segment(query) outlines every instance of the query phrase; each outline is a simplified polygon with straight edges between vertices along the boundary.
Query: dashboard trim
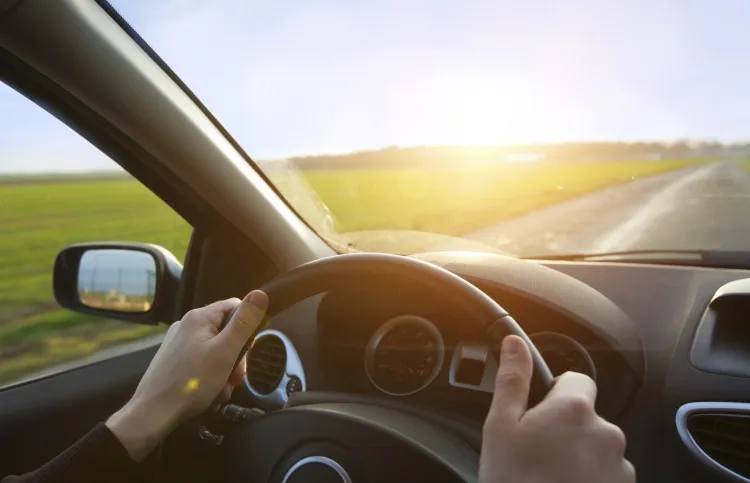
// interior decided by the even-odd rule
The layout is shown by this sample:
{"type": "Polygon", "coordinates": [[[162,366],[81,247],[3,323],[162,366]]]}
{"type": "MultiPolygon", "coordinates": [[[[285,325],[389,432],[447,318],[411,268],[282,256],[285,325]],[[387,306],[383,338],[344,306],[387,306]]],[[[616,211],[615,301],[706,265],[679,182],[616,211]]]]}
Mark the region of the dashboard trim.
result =
{"type": "Polygon", "coordinates": [[[750,479],[739,474],[726,467],[704,452],[692,436],[687,426],[688,417],[694,414],[706,413],[723,414],[740,414],[750,416],[750,403],[726,402],[693,402],[682,405],[676,413],[676,426],[680,438],[690,453],[694,455],[700,461],[724,476],[731,478],[735,481],[745,483],[750,483],[750,479]]]}
{"type": "Polygon", "coordinates": [[[267,336],[275,336],[282,341],[287,354],[285,370],[279,383],[275,389],[268,394],[262,394],[256,391],[249,382],[247,375],[245,375],[244,380],[245,387],[255,399],[263,403],[276,407],[281,407],[285,406],[289,398],[287,391],[287,386],[291,380],[295,377],[301,382],[301,391],[306,391],[307,387],[303,365],[295,347],[291,340],[281,331],[274,329],[266,329],[257,334],[254,341],[267,336]]]}
{"type": "Polygon", "coordinates": [[[457,344],[454,351],[449,371],[449,384],[455,387],[489,393],[493,393],[495,385],[495,375],[499,367],[498,363],[488,345],[476,342],[468,342],[462,341],[457,344]],[[484,370],[481,381],[479,385],[474,385],[463,383],[456,381],[456,377],[459,365],[461,361],[466,359],[484,361],[484,370]]]}
{"type": "Polygon", "coordinates": [[[365,349],[365,373],[370,383],[377,389],[383,393],[388,395],[401,397],[415,394],[421,391],[430,385],[442,371],[443,364],[445,359],[445,347],[443,338],[441,333],[431,321],[421,316],[410,314],[404,314],[392,318],[378,327],[369,340],[365,349]],[[374,380],[373,374],[374,370],[374,356],[379,344],[385,335],[392,330],[397,327],[404,324],[416,324],[423,326],[434,337],[437,342],[437,360],[433,372],[420,387],[413,391],[402,393],[397,393],[383,389],[374,380]]]}

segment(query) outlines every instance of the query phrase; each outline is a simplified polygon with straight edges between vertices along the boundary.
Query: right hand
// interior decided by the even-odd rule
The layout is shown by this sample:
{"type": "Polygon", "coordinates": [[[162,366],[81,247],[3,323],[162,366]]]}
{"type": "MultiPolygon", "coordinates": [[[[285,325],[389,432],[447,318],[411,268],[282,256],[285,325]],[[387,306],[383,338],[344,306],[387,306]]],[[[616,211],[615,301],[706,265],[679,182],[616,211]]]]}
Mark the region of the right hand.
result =
{"type": "Polygon", "coordinates": [[[497,373],[494,396],[484,427],[479,476],[480,483],[514,482],[554,483],[635,483],[635,469],[624,457],[626,442],[624,433],[616,426],[599,417],[595,411],[596,386],[593,380],[583,374],[568,372],[559,377],[545,399],[532,409],[527,408],[533,365],[529,348],[523,340],[516,336],[508,336],[503,342],[500,367],[497,373]]]}

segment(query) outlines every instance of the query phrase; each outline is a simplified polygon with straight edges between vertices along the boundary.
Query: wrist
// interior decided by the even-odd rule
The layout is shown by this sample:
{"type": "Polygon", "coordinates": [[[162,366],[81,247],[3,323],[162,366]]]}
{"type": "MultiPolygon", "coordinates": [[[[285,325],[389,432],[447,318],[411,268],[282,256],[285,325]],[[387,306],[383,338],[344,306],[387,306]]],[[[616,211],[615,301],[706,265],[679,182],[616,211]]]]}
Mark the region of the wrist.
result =
{"type": "Polygon", "coordinates": [[[165,410],[157,405],[152,405],[145,402],[133,399],[115,413],[107,420],[106,425],[117,438],[134,461],[139,462],[146,458],[156,446],[170,434],[176,424],[173,412],[165,410]]]}

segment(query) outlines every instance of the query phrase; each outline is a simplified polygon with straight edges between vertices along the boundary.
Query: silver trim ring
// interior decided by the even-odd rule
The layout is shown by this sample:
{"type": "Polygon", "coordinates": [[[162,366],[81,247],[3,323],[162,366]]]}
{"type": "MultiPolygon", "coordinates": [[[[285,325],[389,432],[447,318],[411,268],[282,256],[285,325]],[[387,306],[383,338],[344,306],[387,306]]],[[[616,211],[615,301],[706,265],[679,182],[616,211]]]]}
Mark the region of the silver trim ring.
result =
{"type": "Polygon", "coordinates": [[[442,368],[445,355],[444,341],[440,332],[431,321],[423,317],[409,314],[405,314],[392,318],[380,326],[374,333],[366,345],[365,354],[365,371],[369,380],[377,389],[386,394],[394,396],[406,396],[414,394],[422,390],[428,386],[436,379],[442,368]],[[402,393],[397,393],[385,390],[374,381],[374,359],[377,348],[384,336],[395,328],[402,325],[418,325],[426,329],[434,338],[437,344],[437,359],[434,371],[425,381],[422,385],[413,391],[402,393]]]}
{"type": "Polygon", "coordinates": [[[295,347],[289,338],[283,333],[274,329],[267,329],[258,333],[253,341],[257,341],[265,336],[275,336],[281,340],[286,350],[286,367],[277,387],[270,394],[260,394],[249,382],[247,375],[244,378],[244,382],[247,389],[256,400],[275,407],[284,407],[288,401],[289,397],[286,390],[288,384],[292,377],[297,377],[301,384],[300,393],[307,390],[306,378],[303,366],[295,347]]]}
{"type": "Polygon", "coordinates": [[[300,460],[291,467],[284,476],[281,483],[288,483],[289,478],[298,470],[304,466],[311,464],[322,464],[333,470],[341,479],[342,483],[352,483],[352,480],[344,468],[337,462],[327,457],[321,456],[310,456],[300,460]]]}
{"type": "Polygon", "coordinates": [[[693,402],[685,404],[679,408],[676,414],[676,424],[678,433],[682,441],[690,452],[703,463],[725,476],[731,478],[735,481],[745,483],[750,483],[750,478],[747,478],[731,470],[718,462],[705,452],[698,444],[689,432],[687,425],[687,421],[690,416],[694,414],[715,414],[744,415],[750,417],[750,403],[722,402],[693,402]]]}

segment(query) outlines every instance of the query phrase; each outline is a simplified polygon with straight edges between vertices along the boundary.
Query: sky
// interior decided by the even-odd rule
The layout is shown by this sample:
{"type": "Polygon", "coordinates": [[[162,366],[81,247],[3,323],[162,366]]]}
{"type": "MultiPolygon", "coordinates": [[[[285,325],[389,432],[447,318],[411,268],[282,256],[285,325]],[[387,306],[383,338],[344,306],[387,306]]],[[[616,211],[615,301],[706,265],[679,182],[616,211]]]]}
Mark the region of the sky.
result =
{"type": "MultiPolygon", "coordinates": [[[[576,140],[673,140],[684,138],[742,141],[750,139],[750,36],[746,34],[750,3],[744,0],[275,0],[113,0],[115,7],[189,86],[255,159],[267,160],[309,154],[339,153],[392,146],[500,144],[576,140]]],[[[105,169],[115,166],[76,134],[7,87],[0,84],[0,171],[55,171],[105,169]]]]}

